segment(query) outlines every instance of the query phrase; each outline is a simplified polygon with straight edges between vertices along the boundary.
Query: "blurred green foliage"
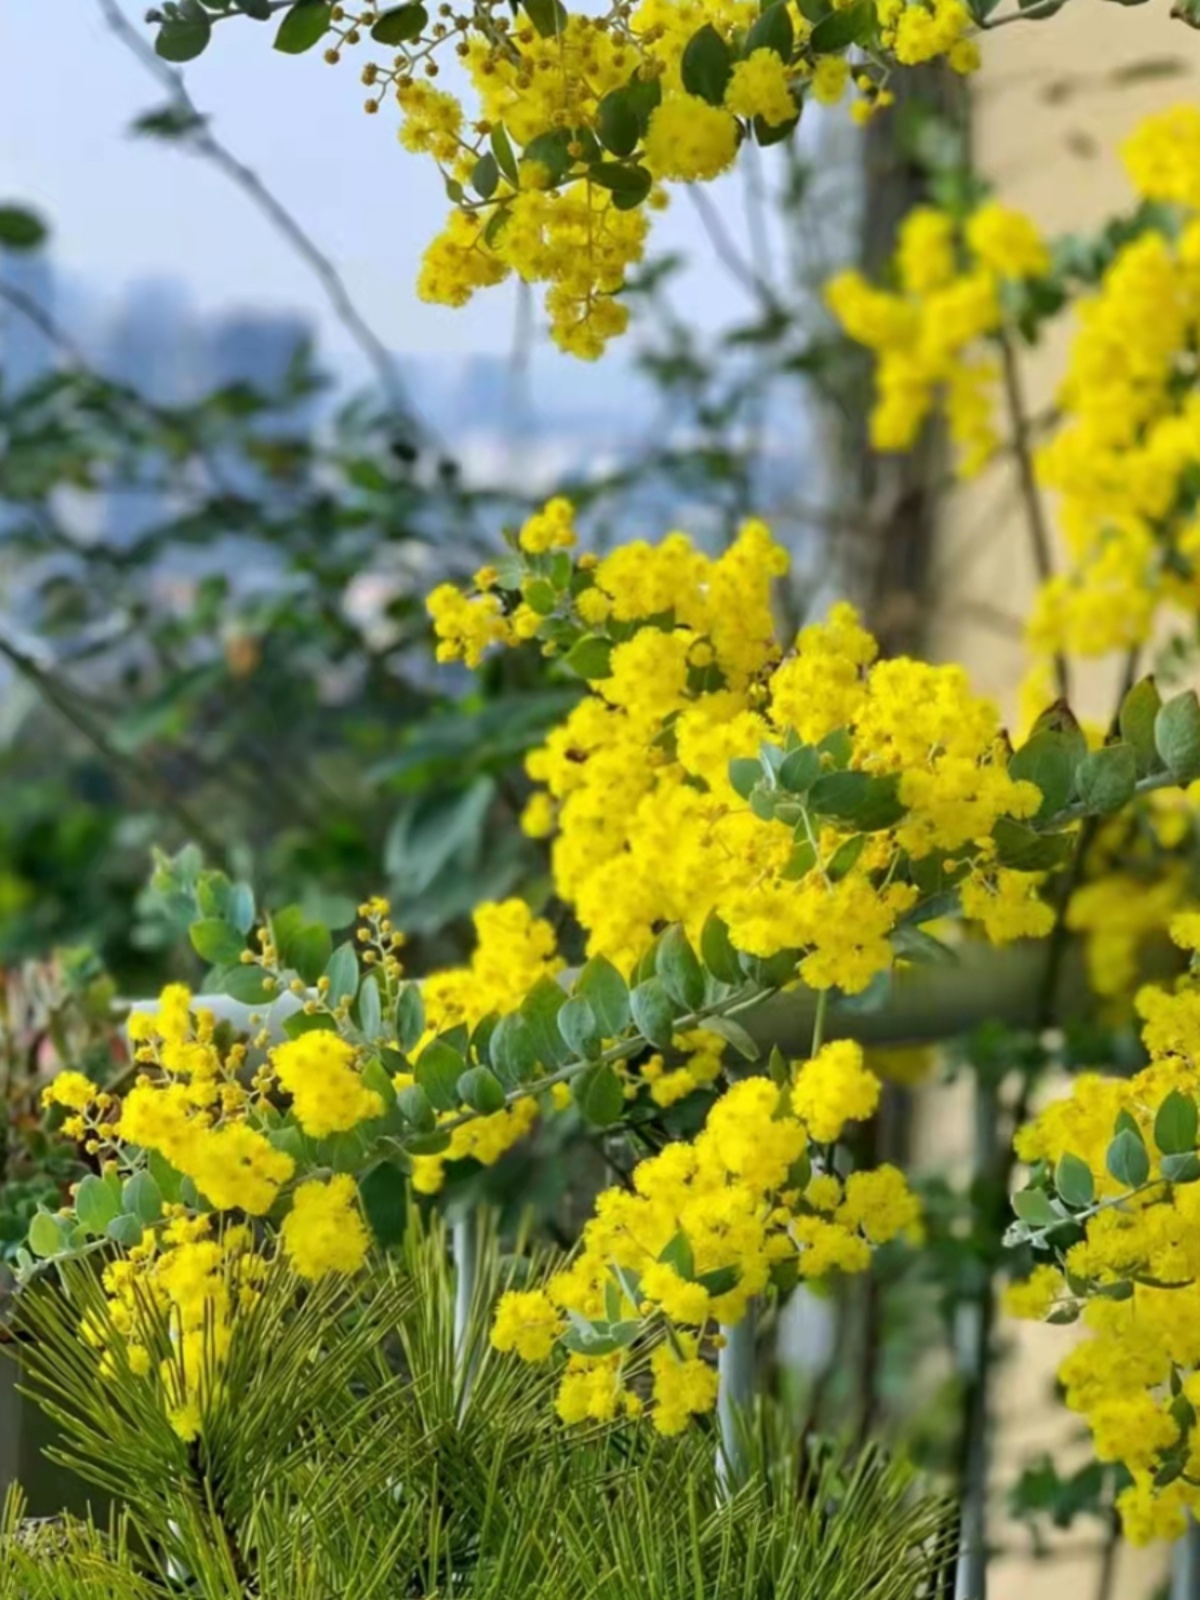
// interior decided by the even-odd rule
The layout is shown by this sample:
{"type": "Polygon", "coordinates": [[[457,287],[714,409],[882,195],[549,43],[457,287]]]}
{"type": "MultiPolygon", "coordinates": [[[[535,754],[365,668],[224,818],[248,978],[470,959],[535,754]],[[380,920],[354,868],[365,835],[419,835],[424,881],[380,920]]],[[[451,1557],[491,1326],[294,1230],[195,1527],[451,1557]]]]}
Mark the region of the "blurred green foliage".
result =
{"type": "Polygon", "coordinates": [[[164,406],[76,366],[52,371],[18,391],[0,386],[1,654],[10,680],[0,724],[0,777],[9,799],[0,818],[0,964],[43,951],[62,939],[90,943],[126,985],[153,984],[178,933],[154,914],[133,915],[151,844],[201,843],[210,859],[236,866],[274,904],[297,900],[337,924],[367,891],[390,890],[406,929],[430,939],[449,930],[427,960],[459,953],[458,923],[478,899],[530,886],[542,871],[541,854],[514,827],[524,796],[519,757],[568,706],[574,690],[552,686],[537,655],[508,656],[479,683],[431,667],[422,597],[439,576],[479,565],[503,510],[464,489],[452,464],[362,399],[329,411],[310,352],[301,346],[276,390],[233,382],[186,404],[164,406]]]}

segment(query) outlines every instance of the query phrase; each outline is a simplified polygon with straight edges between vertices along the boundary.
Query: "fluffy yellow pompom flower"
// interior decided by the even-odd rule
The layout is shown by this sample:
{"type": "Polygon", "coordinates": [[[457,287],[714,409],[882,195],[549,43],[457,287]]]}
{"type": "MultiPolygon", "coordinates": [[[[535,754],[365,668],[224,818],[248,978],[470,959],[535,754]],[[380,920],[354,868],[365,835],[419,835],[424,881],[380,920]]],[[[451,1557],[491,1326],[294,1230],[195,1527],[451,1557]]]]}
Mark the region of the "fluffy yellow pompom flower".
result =
{"type": "Polygon", "coordinates": [[[528,519],[520,530],[519,541],[521,548],[530,553],[541,553],[556,549],[569,548],[575,544],[576,536],[573,524],[574,508],[570,500],[559,495],[547,502],[543,508],[528,519]]]}
{"type": "Polygon", "coordinates": [[[966,223],[966,238],[969,248],[982,263],[1004,278],[1036,277],[1047,272],[1051,265],[1049,251],[1032,221],[1022,213],[995,201],[988,201],[976,209],[966,223]]]}
{"type": "Polygon", "coordinates": [[[800,1070],[791,1091],[792,1108],[806,1125],[812,1137],[825,1144],[836,1140],[847,1122],[865,1120],[872,1116],[878,1104],[881,1088],[880,1080],[865,1067],[861,1046],[849,1039],[827,1043],[800,1070]]]}
{"type": "Polygon", "coordinates": [[[850,80],[850,65],[844,58],[835,56],[824,56],[817,61],[812,78],[812,95],[820,104],[833,105],[840,101],[850,80]]]}
{"type": "Polygon", "coordinates": [[[717,1402],[718,1378],[715,1367],[693,1356],[678,1357],[669,1344],[661,1344],[652,1353],[651,1364],[654,1380],[653,1426],[661,1434],[669,1436],[683,1432],[692,1416],[710,1412],[717,1402]]]}
{"type": "Polygon", "coordinates": [[[1139,194],[1145,198],[1200,209],[1200,108],[1193,104],[1182,104],[1146,118],[1125,142],[1122,153],[1127,172],[1139,194]]]}
{"type": "Polygon", "coordinates": [[[41,1099],[44,1106],[58,1105],[76,1111],[83,1111],[98,1094],[97,1086],[83,1074],[76,1071],[65,1071],[58,1074],[42,1091],[41,1099]]]}
{"type": "Polygon", "coordinates": [[[292,1208],[282,1225],[281,1236],[286,1255],[299,1276],[314,1281],[332,1272],[352,1274],[363,1265],[369,1246],[368,1234],[357,1207],[355,1182],[348,1174],[337,1174],[327,1181],[311,1180],[300,1185],[295,1192],[292,1208]]]}
{"type": "Polygon", "coordinates": [[[658,177],[688,182],[713,179],[732,165],[738,149],[738,124],[729,112],[688,93],[668,93],[651,115],[644,143],[645,166],[658,177]]]}
{"type": "Polygon", "coordinates": [[[224,1127],[198,1132],[180,1161],[181,1170],[191,1177],[205,1198],[218,1210],[240,1209],[253,1216],[265,1215],[274,1203],[280,1188],[294,1173],[294,1161],[288,1154],[273,1147],[264,1135],[242,1123],[233,1123],[224,1127]]]}
{"type": "Polygon", "coordinates": [[[431,592],[426,601],[426,608],[433,622],[437,639],[436,658],[441,662],[464,660],[469,667],[478,665],[485,651],[492,645],[508,641],[512,633],[505,619],[501,602],[495,594],[485,593],[472,598],[466,596],[452,584],[442,584],[431,592]]]}
{"type": "Polygon", "coordinates": [[[750,119],[758,117],[770,127],[777,127],[792,121],[798,112],[790,90],[788,70],[782,58],[771,48],[759,48],[734,66],[725,92],[724,101],[726,109],[736,115],[750,119]]]}
{"type": "Polygon", "coordinates": [[[1056,1268],[1046,1264],[1035,1267],[1028,1278],[1011,1284],[1005,1289],[1002,1300],[1004,1310],[1010,1315],[1023,1320],[1042,1321],[1047,1316],[1065,1287],[1064,1275],[1056,1268]]]}
{"type": "Polygon", "coordinates": [[[564,1323],[544,1290],[504,1292],[498,1303],[490,1335],[491,1344],[500,1352],[514,1352],[527,1362],[541,1362],[549,1359],[564,1323]]]}
{"type": "Polygon", "coordinates": [[[385,1107],[379,1094],[365,1086],[355,1067],[356,1053],[352,1045],[332,1032],[317,1029],[279,1046],[271,1052],[271,1061],[281,1086],[292,1096],[296,1118],[306,1133],[318,1138],[352,1129],[362,1122],[381,1115],[385,1107]]]}

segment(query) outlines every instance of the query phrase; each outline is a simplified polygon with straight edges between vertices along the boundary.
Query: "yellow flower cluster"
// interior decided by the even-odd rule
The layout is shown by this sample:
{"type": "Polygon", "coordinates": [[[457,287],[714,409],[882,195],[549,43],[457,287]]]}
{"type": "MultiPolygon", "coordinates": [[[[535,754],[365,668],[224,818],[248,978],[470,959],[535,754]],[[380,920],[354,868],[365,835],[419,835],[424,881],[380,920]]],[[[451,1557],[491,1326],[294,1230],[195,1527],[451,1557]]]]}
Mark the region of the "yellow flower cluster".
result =
{"type": "Polygon", "coordinates": [[[369,1247],[368,1233],[356,1204],[356,1186],[352,1176],[337,1173],[327,1181],[313,1179],[300,1184],[293,1195],[292,1207],[282,1224],[281,1237],[284,1250],[297,1274],[307,1280],[317,1280],[329,1273],[353,1274],[363,1266],[369,1247]]]}
{"type": "Polygon", "coordinates": [[[218,1394],[222,1368],[231,1347],[236,1312],[253,1304],[268,1263],[254,1249],[249,1228],[231,1225],[218,1233],[209,1216],[187,1217],[181,1208],[172,1208],[159,1241],[147,1240],[104,1268],[103,1283],[108,1299],[106,1319],[84,1321],[83,1338],[101,1353],[100,1373],[115,1380],[125,1368],[135,1377],[158,1377],[171,1426],[187,1442],[200,1432],[203,1407],[218,1394]]]}
{"type": "MultiPolygon", "coordinates": [[[[106,1347],[101,1369],[112,1375],[124,1361],[135,1374],[151,1373],[152,1332],[145,1319],[147,1305],[164,1313],[173,1348],[159,1365],[172,1423],[185,1439],[196,1434],[203,1405],[230,1345],[232,1318],[267,1266],[244,1219],[263,1219],[284,1196],[296,1172],[296,1159],[269,1136],[280,1115],[273,1101],[288,1097],[298,1129],[314,1139],[349,1130],[382,1114],[382,1098],[362,1082],[359,1053],[334,1032],[316,1029],[278,1046],[251,1076],[246,1044],[220,1045],[212,1014],[194,1008],[187,988],[173,984],[163,991],[157,1012],[135,1012],[128,1024],[139,1076],[122,1100],[99,1094],[80,1074],[65,1074],[47,1088],[46,1099],[81,1113],[75,1132],[101,1158],[106,1184],[147,1195],[127,1256],[104,1269],[111,1324],[122,1345],[121,1357],[94,1328],[93,1341],[106,1347]],[[156,1175],[194,1186],[190,1201],[165,1203],[156,1175]]],[[[339,1175],[327,1182],[309,1181],[296,1188],[280,1234],[282,1251],[299,1277],[358,1270],[369,1246],[353,1178],[339,1175]]]]}
{"type": "Polygon", "coordinates": [[[896,870],[904,863],[958,857],[964,906],[996,941],[1042,934],[1051,920],[1034,875],[997,866],[989,836],[999,818],[1028,818],[1042,802],[1035,786],[1012,779],[995,707],[972,694],[962,669],[898,660],[875,663],[876,646],[847,605],[835,606],[826,622],[806,628],[785,657],[776,642],[769,591],[788,560],[761,522],[748,522],[727,551],[711,560],[679,532],[655,546],[637,540],[576,571],[567,603],[581,628],[614,630],[608,673],[527,762],[530,776],[544,787],[528,808],[526,826],[539,837],[555,833],[552,854],[556,887],[588,931],[588,949],[629,972],[665,921],[680,921],[695,942],[711,912],[724,920],[737,949],[761,958],[796,949],[801,977],[814,987],[859,991],[894,960],[890,936],[920,895],[896,870]],[[765,742],[783,748],[793,738],[816,748],[814,773],[841,769],[894,787],[896,816],[854,839],[855,828],[808,812],[763,817],[732,786],[730,762],[754,760],[765,742]]]}
{"type": "Polygon", "coordinates": [[[1148,227],[1118,247],[1096,291],[1081,300],[1065,379],[1060,387],[1061,425],[1038,455],[1039,480],[1057,496],[1058,518],[1068,555],[1067,570],[1044,585],[1029,625],[1031,644],[1044,656],[1059,650],[1090,657],[1143,644],[1152,636],[1161,607],[1175,605],[1194,614],[1200,594],[1196,563],[1200,555],[1200,524],[1194,511],[1193,466],[1200,455],[1200,392],[1195,383],[1194,349],[1200,326],[1200,216],[1200,191],[1187,162],[1200,143],[1200,107],[1186,106],[1150,116],[1137,129],[1124,149],[1127,170],[1140,197],[1185,207],[1177,222],[1148,227]]]}
{"type": "Polygon", "coordinates": [[[357,1053],[352,1045],[332,1032],[317,1029],[285,1043],[273,1050],[271,1060],[279,1086],[290,1096],[296,1120],[304,1131],[316,1139],[348,1130],[383,1113],[384,1107],[379,1093],[366,1087],[357,1068],[357,1053]]]}
{"type": "MultiPolygon", "coordinates": [[[[1084,1228],[1084,1238],[1059,1252],[1058,1265],[1043,1265],[1007,1295],[1008,1310],[1019,1316],[1071,1321],[1080,1311],[1089,1335],[1065,1357],[1059,1370],[1068,1405],[1087,1420],[1100,1459],[1123,1462],[1135,1481],[1118,1499],[1127,1536],[1135,1542],[1179,1536],[1188,1512],[1200,1511],[1200,1435],[1194,1430],[1200,1396],[1200,1160],[1195,1154],[1200,1077],[1200,988],[1191,976],[1172,990],[1146,987],[1137,998],[1150,1064],[1129,1080],[1085,1074],[1076,1079],[1069,1097],[1051,1104],[1017,1136],[1020,1157],[1054,1171],[1058,1189],[1084,1228]]],[[[1200,915],[1187,912],[1170,925],[1177,941],[1194,949],[1200,942],[1200,915]]]]}
{"type": "Polygon", "coordinates": [[[326,53],[332,63],[367,33],[394,49],[388,60],[369,60],[361,72],[372,114],[394,97],[402,146],[437,163],[454,208],[425,253],[417,289],[427,301],[456,307],[511,275],[544,287],[551,334],[561,348],[583,359],[593,359],[628,325],[628,307],[621,295],[630,268],[643,259],[649,213],[666,205],[665,182],[708,182],[730,169],[745,142],[773,143],[792,132],[807,98],[833,105],[853,82],[860,122],[894,99],[887,85],[892,66],[946,58],[957,72],[972,72],[980,63],[965,0],[885,0],[875,14],[842,1],[839,28],[816,28],[795,0],[635,0],[585,15],[556,0],[528,0],[520,7],[482,0],[472,11],[441,21],[413,8],[412,28],[338,9],[340,46],[326,53]],[[449,55],[468,85],[463,97],[433,85],[449,55]],[[852,72],[846,53],[852,45],[864,46],[864,60],[852,72]]]}
{"type": "Polygon", "coordinates": [[[641,1409],[634,1381],[640,1350],[650,1340],[655,1427],[674,1434],[716,1403],[716,1375],[708,1359],[717,1325],[741,1321],[750,1300],[776,1282],[866,1270],[872,1247],[919,1229],[919,1209],[901,1174],[891,1166],[842,1176],[813,1168],[847,1123],[871,1117],[881,1088],[852,1042],[834,1042],[793,1072],[786,1086],[758,1076],[734,1084],[715,1102],[696,1141],[674,1143],[634,1169],[631,1190],[612,1189],[600,1196],[576,1258],[541,1289],[508,1292],[500,1301],[492,1331],[492,1343],[529,1361],[547,1361],[564,1337],[569,1353],[556,1404],[563,1421],[604,1420],[641,1409]]]}
{"type": "MultiPolygon", "coordinates": [[[[952,214],[932,207],[916,207],[901,225],[894,265],[897,289],[877,288],[856,271],[840,273],[825,287],[829,308],[850,337],[876,354],[875,402],[870,421],[872,443],[882,451],[902,451],[911,448],[940,398],[958,454],[958,472],[963,478],[976,474],[992,456],[999,441],[992,413],[999,370],[993,338],[1004,326],[1004,286],[1044,275],[1050,268],[1050,255],[1030,219],[991,199],[980,205],[961,226],[952,214]]],[[[906,7],[897,26],[913,25],[919,8],[906,7]]],[[[950,9],[964,9],[952,0],[950,9]]]]}
{"type": "MultiPolygon", "coordinates": [[[[468,965],[433,973],[422,985],[427,1029],[415,1052],[438,1035],[464,1023],[471,1031],[487,1016],[515,1011],[540,978],[554,976],[563,966],[551,926],[533,915],[526,903],[515,899],[479,905],[473,915],[477,944],[468,965]]],[[[529,1132],[538,1115],[537,1099],[523,1096],[504,1109],[462,1121],[447,1111],[441,1120],[453,1123],[445,1152],[413,1157],[413,1187],[423,1193],[436,1193],[443,1187],[445,1163],[468,1158],[491,1166],[529,1132]]],[[[397,1073],[394,1082],[399,1091],[416,1081],[409,1073],[397,1073]]]]}

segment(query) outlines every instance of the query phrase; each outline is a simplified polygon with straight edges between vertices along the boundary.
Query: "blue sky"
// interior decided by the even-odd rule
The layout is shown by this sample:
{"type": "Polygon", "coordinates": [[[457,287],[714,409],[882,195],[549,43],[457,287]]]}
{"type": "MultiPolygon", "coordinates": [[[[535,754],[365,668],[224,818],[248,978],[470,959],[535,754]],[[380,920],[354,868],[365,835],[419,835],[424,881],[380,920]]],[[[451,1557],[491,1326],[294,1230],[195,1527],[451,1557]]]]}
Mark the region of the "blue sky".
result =
{"type": "MultiPolygon", "coordinates": [[[[133,115],[163,102],[163,92],[108,30],[94,0],[4,0],[0,7],[0,198],[36,202],[53,221],[56,261],[100,298],[117,297],[138,281],[160,276],[180,280],[200,311],[264,304],[303,310],[315,318],[325,350],[339,357],[346,347],[308,271],[221,175],[167,145],[127,136],[133,115]]],[[[396,351],[428,354],[506,351],[512,342],[514,299],[510,286],[490,291],[461,312],[429,307],[418,301],[413,288],[421,250],[447,207],[435,168],[399,148],[390,107],[373,120],[361,111],[364,94],[352,55],[337,69],[324,65],[319,52],[295,59],[271,51],[271,27],[237,19],[221,25],[208,52],[186,69],[189,89],[224,141],[262,176],[337,262],[368,320],[396,351]]],[[[707,246],[691,207],[679,200],[655,233],[659,247],[693,249],[700,264],[691,272],[681,304],[706,324],[744,308],[724,273],[707,263],[707,246]]],[[[146,0],[122,0],[128,15],[141,26],[146,0]]]]}

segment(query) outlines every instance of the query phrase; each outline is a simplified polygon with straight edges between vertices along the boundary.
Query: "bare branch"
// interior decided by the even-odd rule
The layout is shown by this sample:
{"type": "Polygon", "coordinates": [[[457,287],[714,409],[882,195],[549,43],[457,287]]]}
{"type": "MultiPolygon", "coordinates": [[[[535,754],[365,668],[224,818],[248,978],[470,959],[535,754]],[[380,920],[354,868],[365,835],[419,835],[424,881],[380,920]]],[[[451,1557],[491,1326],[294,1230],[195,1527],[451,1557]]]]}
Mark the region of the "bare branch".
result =
{"type": "Polygon", "coordinates": [[[428,429],[418,420],[390,352],[356,306],[336,266],[297,219],[270,190],[261,178],[212,133],[209,120],[194,103],[180,74],[163,62],[124,14],[118,0],[96,0],[111,32],[168,91],[176,108],[187,116],[188,128],[181,136],[190,149],[212,164],[241,189],[308,266],[320,284],[333,311],[371,365],[391,412],[428,438],[428,429]]]}

